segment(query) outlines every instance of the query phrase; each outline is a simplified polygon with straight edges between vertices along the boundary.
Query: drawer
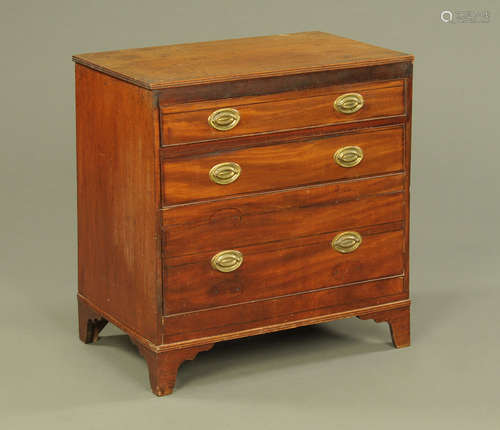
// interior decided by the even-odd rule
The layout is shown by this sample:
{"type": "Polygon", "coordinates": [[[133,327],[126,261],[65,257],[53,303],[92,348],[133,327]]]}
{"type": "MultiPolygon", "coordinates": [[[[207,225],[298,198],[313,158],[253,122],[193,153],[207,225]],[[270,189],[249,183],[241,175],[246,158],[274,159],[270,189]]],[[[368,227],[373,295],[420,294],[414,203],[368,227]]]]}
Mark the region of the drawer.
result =
{"type": "Polygon", "coordinates": [[[162,164],[163,188],[163,202],[165,206],[255,192],[282,189],[311,184],[328,182],[342,179],[384,174],[403,170],[403,126],[393,126],[388,128],[364,130],[360,132],[312,139],[311,140],[248,148],[220,153],[206,154],[195,158],[163,159],[162,164]]]}
{"type": "Polygon", "coordinates": [[[167,105],[161,106],[162,145],[166,146],[170,145],[231,138],[242,136],[346,123],[405,114],[404,87],[403,80],[367,83],[354,85],[336,86],[304,91],[295,91],[265,96],[236,98],[171,106],[167,105]]]}
{"type": "Polygon", "coordinates": [[[403,250],[404,236],[401,223],[394,223],[348,231],[335,232],[316,236],[252,246],[245,246],[222,253],[205,252],[195,255],[167,258],[164,265],[166,282],[164,290],[165,314],[173,314],[262,299],[344,285],[360,281],[400,275],[404,272],[403,250]]]}
{"type": "Polygon", "coordinates": [[[209,202],[201,204],[176,206],[162,210],[164,231],[165,256],[171,257],[225,249],[324,233],[338,230],[399,221],[404,218],[403,175],[398,174],[385,177],[348,181],[333,184],[305,187],[305,188],[209,202]]]}
{"type": "MultiPolygon", "coordinates": [[[[248,302],[232,306],[220,307],[198,311],[163,316],[164,342],[173,342],[202,337],[227,334],[237,332],[290,323],[290,328],[296,327],[295,321],[314,318],[318,323],[330,321],[329,315],[392,302],[408,299],[408,292],[405,286],[403,277],[391,277],[378,280],[349,284],[345,286],[328,288],[296,294],[289,295],[271,299],[248,302]]],[[[353,311],[352,316],[357,314],[353,311]]]]}

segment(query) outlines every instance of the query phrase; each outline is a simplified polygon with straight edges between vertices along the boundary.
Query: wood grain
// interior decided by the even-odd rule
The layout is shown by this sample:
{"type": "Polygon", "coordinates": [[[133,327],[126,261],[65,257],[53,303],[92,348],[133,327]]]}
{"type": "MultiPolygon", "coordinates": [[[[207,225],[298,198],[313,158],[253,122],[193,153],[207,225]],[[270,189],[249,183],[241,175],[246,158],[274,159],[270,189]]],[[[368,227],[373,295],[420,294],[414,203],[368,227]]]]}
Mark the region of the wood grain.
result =
{"type": "Polygon", "coordinates": [[[393,127],[398,125],[404,127],[407,120],[406,114],[394,116],[374,119],[362,120],[356,122],[328,125],[320,127],[296,129],[270,133],[266,133],[244,136],[240,136],[214,141],[208,141],[166,146],[160,149],[160,156],[162,160],[173,159],[187,157],[204,156],[210,153],[220,153],[259,146],[268,146],[275,145],[279,143],[291,143],[325,137],[331,137],[361,132],[371,129],[377,129],[381,130],[385,127],[393,127]]]}
{"type": "Polygon", "coordinates": [[[313,319],[325,316],[325,321],[335,319],[335,314],[353,313],[345,316],[353,316],[360,315],[355,310],[384,304],[388,304],[408,299],[408,294],[404,291],[403,280],[400,276],[393,278],[356,283],[338,287],[324,289],[265,300],[167,316],[163,317],[164,344],[181,343],[196,339],[203,343],[218,339],[222,340],[231,333],[244,332],[272,326],[280,326],[284,329],[293,327],[296,320],[299,327],[301,320],[310,320],[310,323],[317,323],[322,321],[313,319]]]}
{"type": "Polygon", "coordinates": [[[273,192],[261,195],[216,201],[202,204],[178,206],[163,211],[165,256],[170,257],[220,250],[313,235],[345,229],[353,229],[366,226],[400,221],[404,219],[403,175],[399,175],[363,180],[347,181],[335,184],[307,187],[301,189],[282,192],[273,192]]]}
{"type": "Polygon", "coordinates": [[[170,106],[162,108],[162,145],[166,146],[176,144],[225,139],[240,136],[330,125],[404,114],[405,110],[403,80],[369,83],[304,91],[297,91],[266,96],[230,99],[170,106]],[[222,108],[232,108],[238,110],[241,117],[240,121],[233,129],[225,131],[217,130],[210,126],[207,120],[212,112],[222,108]],[[333,106],[335,100],[341,95],[353,92],[361,94],[364,100],[364,106],[356,113],[348,114],[337,112],[333,106]]]}
{"type": "Polygon", "coordinates": [[[401,228],[401,223],[397,224],[357,229],[363,238],[363,243],[356,251],[348,254],[342,254],[332,249],[331,244],[336,232],[309,237],[258,245],[237,247],[244,257],[243,265],[233,272],[223,273],[212,268],[209,263],[215,252],[179,257],[173,257],[165,259],[165,311],[166,315],[279,296],[370,279],[403,274],[403,234],[401,230],[392,231],[387,229],[401,228]]]}
{"type": "Polygon", "coordinates": [[[73,56],[73,60],[79,63],[146,88],[153,89],[266,77],[291,75],[306,72],[321,71],[413,61],[414,56],[322,32],[305,32],[300,33],[183,44],[82,54],[73,56]]]}
{"type": "Polygon", "coordinates": [[[77,140],[79,293],[148,339],[158,342],[158,320],[161,307],[161,238],[159,220],[159,193],[158,150],[159,146],[157,114],[153,107],[151,92],[76,64],[76,118],[77,140]]]}
{"type": "Polygon", "coordinates": [[[309,184],[320,183],[342,179],[403,171],[403,128],[398,126],[380,130],[370,129],[355,133],[288,143],[203,155],[195,158],[162,159],[163,193],[163,202],[164,206],[260,191],[281,189],[309,184]],[[242,171],[240,177],[233,183],[225,185],[214,184],[209,177],[209,171],[215,165],[224,162],[234,162],[240,164],[242,171]],[[333,158],[336,151],[344,146],[358,146],[363,150],[364,156],[363,161],[355,167],[345,168],[336,164],[333,158]]]}

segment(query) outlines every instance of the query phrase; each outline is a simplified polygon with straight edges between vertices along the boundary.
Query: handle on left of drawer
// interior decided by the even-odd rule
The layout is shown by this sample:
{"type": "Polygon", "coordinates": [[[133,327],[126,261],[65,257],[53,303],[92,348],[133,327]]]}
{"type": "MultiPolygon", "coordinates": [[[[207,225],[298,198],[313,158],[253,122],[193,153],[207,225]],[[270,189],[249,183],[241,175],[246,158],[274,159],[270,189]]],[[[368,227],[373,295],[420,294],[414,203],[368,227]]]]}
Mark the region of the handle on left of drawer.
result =
{"type": "Polygon", "coordinates": [[[240,251],[234,250],[226,250],[218,253],[213,256],[211,260],[211,264],[212,268],[221,272],[231,272],[239,268],[243,262],[243,255],[240,251]]]}
{"type": "Polygon", "coordinates": [[[231,183],[237,180],[241,173],[241,167],[238,163],[232,162],[224,162],[213,166],[209,172],[209,177],[211,181],[217,184],[222,185],[226,185],[231,183]]]}
{"type": "Polygon", "coordinates": [[[210,126],[219,131],[227,131],[233,129],[239,123],[240,119],[240,115],[238,110],[231,108],[223,108],[212,112],[208,118],[208,122],[210,126]]]}

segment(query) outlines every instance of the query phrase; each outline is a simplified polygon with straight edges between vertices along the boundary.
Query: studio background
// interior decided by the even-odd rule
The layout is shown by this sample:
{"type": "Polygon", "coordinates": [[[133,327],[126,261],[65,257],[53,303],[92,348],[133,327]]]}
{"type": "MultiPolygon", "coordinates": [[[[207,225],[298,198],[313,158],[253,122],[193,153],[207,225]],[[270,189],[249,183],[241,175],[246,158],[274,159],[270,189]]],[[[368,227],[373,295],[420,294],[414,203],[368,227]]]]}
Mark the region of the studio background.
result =
{"type": "Polygon", "coordinates": [[[316,428],[390,429],[394,428],[493,429],[500,423],[499,396],[500,261],[499,136],[500,98],[498,42],[500,38],[498,2],[386,1],[180,1],[14,1],[3,1],[0,16],[1,73],[1,131],[0,182],[1,210],[0,287],[1,351],[0,425],[6,429],[127,429],[166,426],[170,428],[293,429],[316,428]],[[412,347],[400,350],[391,348],[388,325],[353,319],[220,344],[181,367],[174,395],[157,399],[149,390],[146,364],[120,330],[108,327],[97,345],[83,345],[77,337],[76,291],[77,287],[74,71],[71,54],[312,30],[324,31],[415,55],[413,98],[411,246],[412,347]],[[488,24],[446,24],[440,20],[441,10],[489,10],[491,18],[488,24]]]}

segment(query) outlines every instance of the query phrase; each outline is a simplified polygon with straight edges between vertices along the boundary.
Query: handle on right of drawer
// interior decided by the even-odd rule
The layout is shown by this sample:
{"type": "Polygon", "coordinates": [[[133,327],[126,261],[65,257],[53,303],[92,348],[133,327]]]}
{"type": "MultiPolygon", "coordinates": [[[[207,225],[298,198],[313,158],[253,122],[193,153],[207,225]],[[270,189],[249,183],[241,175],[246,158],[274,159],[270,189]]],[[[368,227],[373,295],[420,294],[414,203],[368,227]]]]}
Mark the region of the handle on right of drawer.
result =
{"type": "Polygon", "coordinates": [[[331,243],[332,248],[339,252],[344,254],[353,252],[361,245],[362,241],[362,236],[358,232],[354,231],[346,231],[336,235],[331,243]]]}
{"type": "Polygon", "coordinates": [[[334,108],[337,112],[345,114],[351,114],[356,112],[360,110],[364,105],[364,100],[362,95],[358,93],[348,93],[341,95],[335,100],[334,104],[334,108]]]}

